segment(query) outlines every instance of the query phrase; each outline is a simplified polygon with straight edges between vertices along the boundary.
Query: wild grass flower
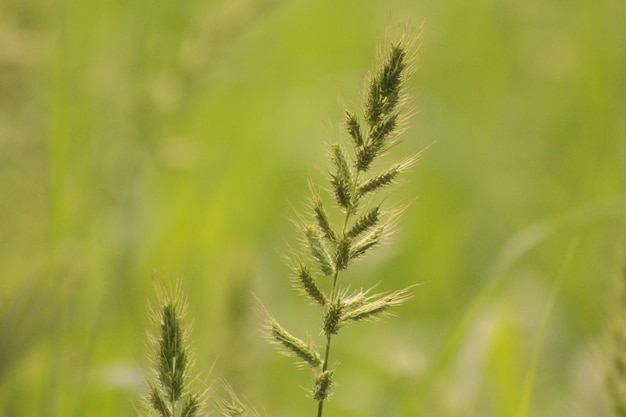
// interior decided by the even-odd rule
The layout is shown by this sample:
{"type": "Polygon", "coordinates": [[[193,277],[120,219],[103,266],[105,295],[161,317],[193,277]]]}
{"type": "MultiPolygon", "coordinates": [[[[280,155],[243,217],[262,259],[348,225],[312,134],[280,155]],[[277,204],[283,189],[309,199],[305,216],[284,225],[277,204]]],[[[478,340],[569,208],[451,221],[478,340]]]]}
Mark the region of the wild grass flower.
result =
{"type": "Polygon", "coordinates": [[[333,337],[344,327],[354,322],[368,320],[376,321],[389,314],[391,309],[411,299],[411,287],[369,296],[373,288],[351,292],[339,280],[340,273],[348,269],[353,262],[368,254],[394,232],[394,210],[386,210],[374,199],[397,182],[398,177],[417,162],[418,155],[411,156],[391,165],[385,169],[378,169],[377,165],[382,155],[399,142],[400,135],[404,130],[409,111],[406,81],[412,70],[414,46],[406,34],[391,43],[375,70],[368,77],[365,101],[361,114],[346,110],[344,129],[349,139],[346,144],[336,142],[330,146],[329,196],[326,200],[313,186],[309,215],[298,224],[302,234],[302,247],[288,260],[293,272],[291,279],[298,291],[321,309],[321,334],[324,339],[324,349],[320,353],[312,342],[306,342],[289,332],[269,313],[265,336],[285,354],[298,359],[298,365],[311,368],[314,376],[311,397],[318,402],[317,417],[322,415],[324,402],[331,396],[336,369],[330,367],[330,350],[333,337]],[[337,224],[331,220],[336,217],[329,215],[329,210],[336,210],[343,219],[337,224]],[[328,199],[334,200],[334,206],[327,203],[328,199]]]}
{"type": "MultiPolygon", "coordinates": [[[[392,313],[390,309],[403,304],[412,298],[411,287],[373,294],[374,287],[352,291],[339,280],[340,273],[381,244],[394,232],[394,223],[399,209],[384,209],[378,197],[396,183],[399,176],[417,162],[419,154],[408,157],[383,169],[377,167],[380,157],[399,142],[400,135],[404,130],[409,111],[406,81],[412,70],[414,47],[406,34],[391,43],[375,70],[369,75],[364,106],[360,115],[352,111],[346,111],[344,129],[351,149],[348,153],[341,142],[330,145],[331,167],[329,174],[329,194],[326,198],[313,186],[309,212],[298,225],[302,235],[301,249],[288,259],[292,272],[291,280],[296,290],[321,309],[321,335],[324,340],[324,349],[320,352],[313,342],[303,340],[287,330],[269,312],[264,335],[285,355],[295,358],[299,367],[309,367],[313,372],[313,383],[309,396],[318,403],[317,416],[322,417],[324,402],[331,397],[336,367],[329,367],[332,338],[348,325],[360,321],[378,321],[392,313]],[[326,200],[334,200],[334,205],[330,206],[326,200]],[[339,224],[334,220],[343,217],[339,224]]],[[[150,336],[153,360],[152,374],[148,379],[149,392],[145,399],[149,415],[161,417],[195,417],[203,410],[205,393],[193,393],[189,383],[190,355],[187,341],[189,329],[185,324],[186,303],[178,283],[168,292],[157,286],[159,305],[151,311],[159,334],[150,336]]],[[[239,399],[230,386],[224,383],[228,398],[215,400],[217,412],[226,417],[259,417],[258,413],[246,402],[239,399]]]]}
{"type": "Polygon", "coordinates": [[[191,391],[190,378],[190,370],[193,363],[188,341],[190,327],[185,321],[187,307],[185,298],[183,297],[180,282],[167,290],[160,284],[155,285],[158,298],[158,305],[150,308],[151,316],[156,328],[155,334],[148,334],[151,350],[152,369],[147,379],[149,391],[145,399],[148,415],[162,417],[196,417],[203,409],[206,392],[199,393],[191,391]]]}

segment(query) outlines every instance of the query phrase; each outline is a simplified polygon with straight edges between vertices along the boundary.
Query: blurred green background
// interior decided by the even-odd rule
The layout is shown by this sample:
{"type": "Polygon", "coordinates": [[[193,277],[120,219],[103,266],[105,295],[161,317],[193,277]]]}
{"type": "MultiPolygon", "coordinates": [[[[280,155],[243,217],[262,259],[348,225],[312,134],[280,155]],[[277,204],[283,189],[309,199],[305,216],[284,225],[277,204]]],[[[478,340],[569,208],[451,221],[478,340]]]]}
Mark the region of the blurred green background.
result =
{"type": "Polygon", "coordinates": [[[259,297],[289,329],[299,328],[302,336],[318,337],[318,312],[290,290],[280,252],[298,239],[288,219],[307,197],[307,180],[325,181],[326,143],[339,137],[343,106],[359,105],[364,73],[374,64],[376,47],[386,29],[405,22],[424,27],[418,69],[410,84],[417,112],[394,157],[416,152],[432,144],[391,201],[411,202],[394,242],[354,268],[365,286],[380,282],[379,289],[388,290],[418,282],[415,299],[384,325],[364,324],[345,330],[334,342],[332,355],[339,363],[335,395],[325,409],[329,416],[516,416],[525,403],[530,416],[611,416],[603,384],[612,349],[607,336],[619,290],[624,253],[624,185],[626,166],[626,2],[614,0],[586,1],[294,1],[3,0],[0,6],[0,416],[135,416],[146,366],[147,301],[154,298],[152,278],[182,277],[195,323],[193,337],[198,369],[208,383],[224,376],[257,407],[275,416],[314,415],[315,402],[304,397],[312,379],[260,339],[259,297]],[[522,400],[529,369],[534,381],[531,400],[522,400]],[[548,322],[542,318],[551,296],[557,296],[548,322]],[[533,371],[531,358],[538,345],[538,367],[533,371]],[[544,341],[536,343],[543,322],[546,326],[544,341]],[[563,280],[558,292],[551,289],[558,276],[563,280]]]}

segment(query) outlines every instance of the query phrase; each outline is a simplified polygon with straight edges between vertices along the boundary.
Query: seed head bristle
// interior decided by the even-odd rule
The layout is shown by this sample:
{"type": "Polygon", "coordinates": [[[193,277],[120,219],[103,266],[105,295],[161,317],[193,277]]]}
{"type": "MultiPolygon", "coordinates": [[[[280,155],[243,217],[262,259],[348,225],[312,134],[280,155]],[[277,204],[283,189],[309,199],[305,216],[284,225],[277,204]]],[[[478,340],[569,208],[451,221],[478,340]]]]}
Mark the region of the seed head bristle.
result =
{"type": "Polygon", "coordinates": [[[379,319],[383,314],[390,314],[387,309],[403,304],[413,298],[410,292],[411,287],[384,294],[378,294],[367,298],[367,301],[360,303],[353,308],[346,310],[342,317],[342,322],[345,323],[350,321],[371,320],[379,319]]]}

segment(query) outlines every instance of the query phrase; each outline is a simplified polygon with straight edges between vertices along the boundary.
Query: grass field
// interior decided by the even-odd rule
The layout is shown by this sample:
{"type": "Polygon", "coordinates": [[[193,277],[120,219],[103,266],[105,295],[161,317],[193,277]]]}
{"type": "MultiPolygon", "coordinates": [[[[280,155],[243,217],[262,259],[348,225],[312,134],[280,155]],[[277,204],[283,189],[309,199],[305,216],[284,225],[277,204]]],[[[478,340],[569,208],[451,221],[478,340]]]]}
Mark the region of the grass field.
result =
{"type": "Polygon", "coordinates": [[[422,30],[418,68],[410,83],[416,112],[395,156],[428,148],[391,201],[410,204],[394,242],[355,267],[354,277],[385,291],[417,283],[414,300],[398,309],[399,316],[380,326],[363,325],[344,331],[332,346],[341,363],[335,394],[324,410],[328,416],[466,417],[613,416],[604,381],[613,353],[609,330],[619,319],[615,307],[623,290],[626,241],[624,234],[626,156],[626,4],[615,0],[559,2],[325,1],[234,0],[230,1],[3,0],[0,10],[0,416],[135,416],[146,367],[147,301],[154,298],[152,277],[181,277],[195,324],[192,338],[199,370],[208,383],[223,377],[260,409],[274,416],[314,415],[316,404],[304,396],[312,378],[261,341],[257,297],[291,328],[296,322],[316,338],[318,317],[291,292],[280,252],[298,240],[289,219],[307,198],[308,179],[324,182],[328,143],[339,137],[344,108],[362,102],[363,74],[371,67],[386,30],[407,22],[422,30]]]}

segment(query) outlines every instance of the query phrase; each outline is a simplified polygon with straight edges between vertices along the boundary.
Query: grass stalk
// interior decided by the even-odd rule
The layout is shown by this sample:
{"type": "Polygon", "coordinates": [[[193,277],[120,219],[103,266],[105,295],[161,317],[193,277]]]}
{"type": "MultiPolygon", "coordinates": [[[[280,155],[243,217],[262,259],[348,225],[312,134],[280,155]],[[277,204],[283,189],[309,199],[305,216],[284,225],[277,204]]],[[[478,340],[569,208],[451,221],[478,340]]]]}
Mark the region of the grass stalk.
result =
{"type": "Polygon", "coordinates": [[[405,84],[411,71],[412,45],[406,34],[391,43],[378,66],[369,76],[364,106],[361,113],[346,110],[344,127],[353,149],[348,153],[340,143],[332,144],[330,149],[331,163],[329,199],[334,200],[335,208],[343,215],[338,228],[334,227],[322,197],[316,194],[311,197],[311,220],[304,219],[302,226],[303,240],[302,252],[296,255],[293,262],[294,281],[298,290],[322,309],[323,360],[309,360],[318,357],[312,345],[286,333],[276,332],[275,328],[282,328],[273,316],[269,316],[266,336],[286,354],[301,360],[313,370],[314,380],[311,396],[317,403],[317,416],[322,417],[325,403],[332,394],[335,371],[330,365],[330,356],[334,338],[342,328],[352,323],[365,320],[376,321],[387,314],[389,309],[409,301],[411,287],[382,294],[367,295],[373,288],[349,293],[348,288],[341,285],[340,273],[381,243],[393,230],[391,211],[383,211],[380,204],[371,200],[395,183],[398,177],[416,161],[418,157],[410,157],[377,173],[373,172],[381,156],[397,143],[406,117],[408,96],[405,84]],[[330,292],[324,292],[315,275],[322,280],[330,278],[330,292]],[[314,263],[318,268],[308,268],[307,263],[314,263]],[[363,207],[371,208],[361,213],[363,207]]]}
{"type": "Polygon", "coordinates": [[[549,298],[544,310],[541,321],[540,328],[535,341],[529,367],[526,376],[519,408],[518,410],[517,417],[527,417],[532,391],[538,367],[541,348],[544,342],[546,329],[560,289],[568,268],[576,250],[577,243],[575,240],[569,247],[561,267],[553,283],[549,298]]]}

